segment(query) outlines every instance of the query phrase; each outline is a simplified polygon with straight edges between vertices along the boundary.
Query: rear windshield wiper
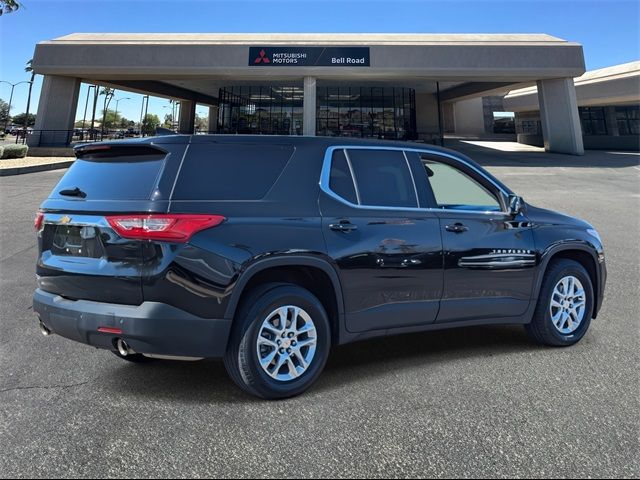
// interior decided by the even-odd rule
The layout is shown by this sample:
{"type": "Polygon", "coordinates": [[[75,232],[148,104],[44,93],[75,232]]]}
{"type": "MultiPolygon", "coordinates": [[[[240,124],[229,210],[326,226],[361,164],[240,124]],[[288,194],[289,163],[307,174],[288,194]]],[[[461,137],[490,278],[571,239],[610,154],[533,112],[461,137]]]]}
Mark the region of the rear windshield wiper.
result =
{"type": "Polygon", "coordinates": [[[82,198],[86,198],[87,194],[77,187],[73,188],[75,189],[69,189],[61,190],[58,194],[65,196],[73,196],[82,198]]]}

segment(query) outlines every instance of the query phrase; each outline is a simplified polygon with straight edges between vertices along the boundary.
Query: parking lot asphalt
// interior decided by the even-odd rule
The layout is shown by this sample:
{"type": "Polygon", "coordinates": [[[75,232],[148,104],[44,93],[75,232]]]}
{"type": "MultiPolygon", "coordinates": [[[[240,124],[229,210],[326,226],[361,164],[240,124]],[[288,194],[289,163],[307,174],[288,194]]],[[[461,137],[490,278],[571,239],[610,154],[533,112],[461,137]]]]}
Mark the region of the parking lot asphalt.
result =
{"type": "Polygon", "coordinates": [[[45,339],[38,331],[31,305],[36,247],[32,221],[35,210],[64,172],[58,171],[0,178],[0,284],[0,477],[287,477],[638,477],[640,473],[639,367],[640,311],[640,169],[637,157],[591,152],[584,159],[562,156],[556,163],[541,155],[533,167],[522,161],[511,161],[502,152],[484,152],[487,159],[501,158],[488,168],[530,203],[587,219],[601,232],[606,248],[609,276],[604,307],[582,343],[568,349],[544,348],[531,343],[520,327],[488,327],[444,331],[368,341],[334,349],[321,380],[306,395],[286,401],[263,402],[241,393],[226,375],[221,361],[210,360],[194,363],[166,362],[132,365],[101,351],[54,336],[45,339]]]}

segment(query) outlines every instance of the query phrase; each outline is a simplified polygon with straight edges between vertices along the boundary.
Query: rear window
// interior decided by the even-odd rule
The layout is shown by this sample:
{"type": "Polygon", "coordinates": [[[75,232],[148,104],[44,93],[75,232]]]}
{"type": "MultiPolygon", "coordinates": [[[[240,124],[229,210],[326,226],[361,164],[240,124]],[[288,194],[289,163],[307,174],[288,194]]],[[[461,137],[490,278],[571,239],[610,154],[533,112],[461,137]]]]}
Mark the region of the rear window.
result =
{"type": "Polygon", "coordinates": [[[172,200],[258,200],[263,198],[273,186],[286,166],[294,151],[293,146],[283,145],[224,144],[196,144],[189,147],[188,153],[182,166],[173,193],[172,200]]]}
{"type": "Polygon", "coordinates": [[[86,159],[82,158],[75,161],[53,191],[51,198],[64,199],[73,199],[73,196],[61,195],[60,192],[77,189],[86,195],[85,200],[149,200],[156,187],[164,165],[165,153],[160,153],[145,155],[129,155],[112,157],[104,156],[100,158],[86,159]]]}

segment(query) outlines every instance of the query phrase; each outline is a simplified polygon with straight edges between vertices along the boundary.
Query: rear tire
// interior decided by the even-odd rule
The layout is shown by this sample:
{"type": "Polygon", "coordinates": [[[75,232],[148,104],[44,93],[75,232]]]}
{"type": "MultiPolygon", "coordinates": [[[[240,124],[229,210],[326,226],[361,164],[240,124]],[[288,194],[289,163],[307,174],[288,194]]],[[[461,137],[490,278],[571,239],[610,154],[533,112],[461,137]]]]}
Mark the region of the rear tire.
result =
{"type": "Polygon", "coordinates": [[[274,284],[262,285],[252,292],[240,308],[234,322],[233,330],[224,360],[227,371],[235,383],[246,392],[264,399],[283,399],[302,394],[317,380],[325,366],[331,343],[331,332],[327,314],[321,302],[308,290],[292,284],[274,284]]]}
{"type": "Polygon", "coordinates": [[[589,275],[583,266],[575,261],[567,259],[551,260],[545,275],[542,284],[535,312],[531,323],[525,326],[526,331],[532,339],[543,345],[558,347],[564,347],[574,345],[582,339],[589,328],[592,317],[594,305],[594,299],[593,286],[589,275]]]}

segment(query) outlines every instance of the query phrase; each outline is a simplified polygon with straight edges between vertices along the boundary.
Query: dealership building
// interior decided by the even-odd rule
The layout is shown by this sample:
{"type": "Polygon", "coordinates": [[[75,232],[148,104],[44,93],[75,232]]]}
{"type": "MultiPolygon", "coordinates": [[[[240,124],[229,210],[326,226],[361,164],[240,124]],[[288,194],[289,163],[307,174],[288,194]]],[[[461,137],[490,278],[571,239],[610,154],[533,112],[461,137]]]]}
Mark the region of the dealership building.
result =
{"type": "MultiPolygon", "coordinates": [[[[640,60],[588,72],[574,80],[584,145],[588,149],[606,149],[640,151],[640,60]]],[[[519,142],[539,146],[544,144],[539,94],[533,86],[509,92],[503,100],[503,108],[515,113],[515,124],[519,142]]]]}
{"type": "Polygon", "coordinates": [[[464,130],[472,114],[468,107],[481,99],[529,87],[534,94],[541,141],[547,151],[581,155],[584,149],[574,78],[586,73],[582,45],[541,34],[512,35],[350,34],[74,34],[37,44],[32,67],[44,77],[34,134],[28,139],[32,146],[64,146],[63,132],[73,131],[81,82],[180,101],[179,132],[193,133],[197,104],[210,108],[209,129],[212,133],[327,135],[434,141],[446,131],[464,130]]]}

